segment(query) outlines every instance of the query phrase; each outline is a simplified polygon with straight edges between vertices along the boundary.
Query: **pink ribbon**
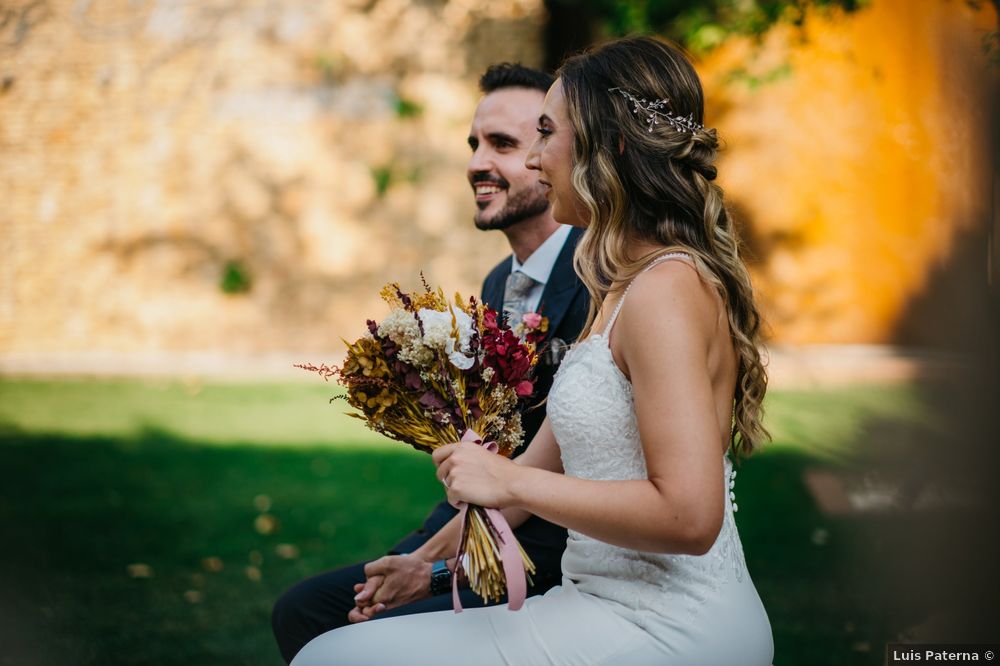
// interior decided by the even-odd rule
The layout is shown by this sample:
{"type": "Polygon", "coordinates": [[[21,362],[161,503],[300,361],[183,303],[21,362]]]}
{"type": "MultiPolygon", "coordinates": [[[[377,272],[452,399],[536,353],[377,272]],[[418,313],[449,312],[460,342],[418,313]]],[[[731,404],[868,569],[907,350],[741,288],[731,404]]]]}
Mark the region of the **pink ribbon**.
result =
{"type": "MultiPolygon", "coordinates": [[[[501,559],[507,584],[508,610],[515,611],[521,609],[526,597],[526,580],[522,556],[518,547],[515,535],[501,512],[496,509],[483,507],[484,511],[498,533],[501,559]]],[[[461,564],[462,547],[465,541],[465,521],[469,505],[464,502],[458,502],[460,526],[462,526],[452,579],[454,612],[458,613],[463,611],[458,592],[457,571],[461,564]]],[[[461,442],[472,442],[482,446],[492,453],[497,453],[498,447],[495,442],[483,442],[481,436],[471,429],[464,432],[461,442]]]]}

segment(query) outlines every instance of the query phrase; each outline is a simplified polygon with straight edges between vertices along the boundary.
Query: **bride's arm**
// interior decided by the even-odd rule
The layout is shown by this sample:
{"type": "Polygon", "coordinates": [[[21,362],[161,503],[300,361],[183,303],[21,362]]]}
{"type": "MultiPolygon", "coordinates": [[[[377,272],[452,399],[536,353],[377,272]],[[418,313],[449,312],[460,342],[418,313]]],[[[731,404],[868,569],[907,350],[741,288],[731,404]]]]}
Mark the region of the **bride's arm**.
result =
{"type": "Polygon", "coordinates": [[[614,545],[646,551],[702,554],[710,548],[722,526],[724,499],[722,472],[723,437],[718,424],[709,369],[709,340],[718,333],[720,310],[712,294],[688,266],[668,261],[634,284],[613,333],[623,341],[622,358],[630,371],[639,430],[649,478],[631,481],[598,481],[575,478],[481,454],[468,444],[452,445],[434,452],[439,477],[449,481],[449,498],[484,505],[515,507],[614,545]]]}

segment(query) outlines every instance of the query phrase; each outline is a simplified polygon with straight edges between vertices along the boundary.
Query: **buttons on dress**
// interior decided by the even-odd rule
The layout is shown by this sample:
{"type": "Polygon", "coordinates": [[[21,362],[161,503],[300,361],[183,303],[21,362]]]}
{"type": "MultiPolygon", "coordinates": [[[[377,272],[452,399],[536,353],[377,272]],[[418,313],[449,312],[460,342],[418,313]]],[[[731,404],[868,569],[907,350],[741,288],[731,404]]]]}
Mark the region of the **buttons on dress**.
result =
{"type": "Polygon", "coordinates": [[[735,487],[735,479],[737,474],[737,470],[732,470],[729,475],[729,498],[732,504],[733,513],[738,511],[738,505],[735,500],[736,500],[735,492],[733,490],[735,487]]]}

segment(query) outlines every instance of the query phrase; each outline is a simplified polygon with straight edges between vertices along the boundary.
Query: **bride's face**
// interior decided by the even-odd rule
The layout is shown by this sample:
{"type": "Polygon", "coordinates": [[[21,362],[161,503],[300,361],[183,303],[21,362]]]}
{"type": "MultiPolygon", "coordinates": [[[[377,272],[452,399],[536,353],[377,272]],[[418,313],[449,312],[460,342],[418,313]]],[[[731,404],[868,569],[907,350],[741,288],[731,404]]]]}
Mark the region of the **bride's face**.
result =
{"type": "Polygon", "coordinates": [[[544,101],[538,127],[538,136],[528,153],[525,164],[527,168],[539,171],[539,181],[543,186],[551,207],[553,218],[559,223],[581,227],[587,226],[588,217],[586,209],[572,185],[574,133],[568,117],[567,108],[560,78],[550,88],[544,101]]]}

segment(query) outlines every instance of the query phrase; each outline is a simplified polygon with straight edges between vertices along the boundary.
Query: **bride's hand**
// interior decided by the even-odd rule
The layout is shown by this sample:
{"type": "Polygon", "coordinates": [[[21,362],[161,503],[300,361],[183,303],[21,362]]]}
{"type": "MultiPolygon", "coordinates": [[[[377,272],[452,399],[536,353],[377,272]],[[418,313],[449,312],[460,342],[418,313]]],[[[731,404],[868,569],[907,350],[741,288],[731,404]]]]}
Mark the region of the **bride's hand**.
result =
{"type": "Polygon", "coordinates": [[[512,506],[511,484],[520,467],[507,458],[491,452],[474,443],[468,442],[461,442],[440,447],[433,452],[432,457],[437,467],[437,478],[445,485],[449,502],[455,504],[461,501],[486,507],[502,508],[512,506]]]}

